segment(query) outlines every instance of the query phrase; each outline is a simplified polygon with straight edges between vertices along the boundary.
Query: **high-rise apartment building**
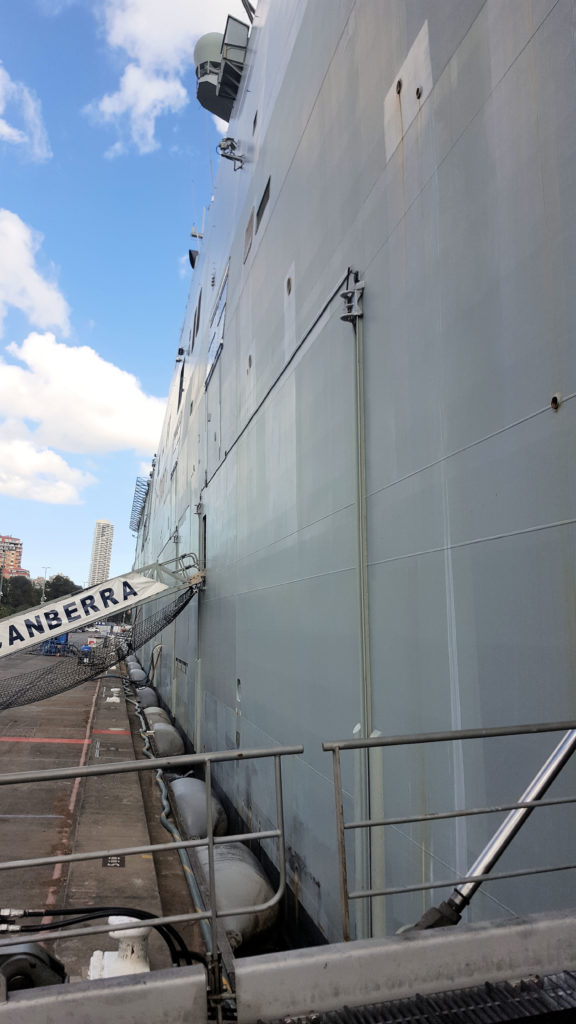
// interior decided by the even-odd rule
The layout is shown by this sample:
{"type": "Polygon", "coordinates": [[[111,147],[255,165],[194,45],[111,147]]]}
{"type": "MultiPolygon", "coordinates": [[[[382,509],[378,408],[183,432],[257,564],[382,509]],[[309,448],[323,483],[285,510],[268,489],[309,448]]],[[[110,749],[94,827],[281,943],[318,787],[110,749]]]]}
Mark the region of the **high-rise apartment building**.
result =
{"type": "Polygon", "coordinates": [[[4,577],[21,576],[29,577],[29,572],[21,567],[22,549],[23,547],[21,539],[6,535],[0,535],[0,570],[4,577]]]}
{"type": "Polygon", "coordinates": [[[93,540],[89,578],[89,587],[102,582],[109,578],[110,564],[114,527],[108,520],[98,520],[95,527],[93,540]]]}

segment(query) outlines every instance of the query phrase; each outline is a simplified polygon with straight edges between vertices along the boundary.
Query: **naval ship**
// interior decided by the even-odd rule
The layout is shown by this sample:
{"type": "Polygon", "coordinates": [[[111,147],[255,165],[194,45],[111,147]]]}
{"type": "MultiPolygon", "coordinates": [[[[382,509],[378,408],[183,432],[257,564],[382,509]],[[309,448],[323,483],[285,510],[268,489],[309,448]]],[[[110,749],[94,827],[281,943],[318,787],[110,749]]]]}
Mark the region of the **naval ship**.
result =
{"type": "MultiPolygon", "coordinates": [[[[195,54],[198,102],[227,123],[211,205],[190,246],[192,281],[181,333],[173,342],[174,369],[164,424],[150,477],[138,479],[131,522],[137,537],[134,570],[194,554],[204,583],[182,612],[142,649],[141,662],[192,756],[211,758],[211,783],[240,833],[260,834],[259,857],[270,877],[285,876],[285,949],[237,966],[239,1020],[284,1018],[411,995],[576,969],[573,905],[576,669],[576,345],[576,2],[560,0],[259,0],[256,9],[245,0],[246,22],[232,18],[198,41],[195,54]],[[266,754],[283,754],[281,789],[263,767],[266,754]],[[274,839],[281,791],[285,861],[274,839]]],[[[430,1019],[360,1015],[353,1020],[430,1019]]]]}
{"type": "MultiPolygon", "coordinates": [[[[574,459],[575,418],[576,142],[575,8],[572,0],[310,0],[260,0],[255,17],[199,40],[196,52],[199,101],[229,122],[204,235],[191,249],[192,282],[182,330],[175,342],[173,382],[154,468],[138,503],[136,566],[194,550],[207,570],[205,590],[163,635],[156,685],[197,752],[302,743],[304,752],[291,767],[285,804],[289,883],[303,911],[326,940],[341,937],[332,762],[324,742],[565,722],[576,716],[575,488],[574,459]]],[[[340,771],[346,819],[409,817],[517,801],[559,737],[538,734],[343,751],[340,771]]],[[[355,888],[399,888],[463,875],[496,828],[489,815],[446,821],[408,822],[349,837],[349,868],[355,888]]],[[[473,921],[565,906],[565,873],[482,885],[467,915],[473,921]]],[[[572,861],[575,835],[567,808],[543,807],[510,845],[502,871],[572,861]]],[[[424,891],[359,902],[352,935],[390,934],[420,916],[436,893],[424,891]]],[[[270,824],[272,795],[249,777],[226,781],[226,794],[243,821],[270,824]]],[[[574,771],[566,766],[551,795],[570,791],[574,771]]]]}

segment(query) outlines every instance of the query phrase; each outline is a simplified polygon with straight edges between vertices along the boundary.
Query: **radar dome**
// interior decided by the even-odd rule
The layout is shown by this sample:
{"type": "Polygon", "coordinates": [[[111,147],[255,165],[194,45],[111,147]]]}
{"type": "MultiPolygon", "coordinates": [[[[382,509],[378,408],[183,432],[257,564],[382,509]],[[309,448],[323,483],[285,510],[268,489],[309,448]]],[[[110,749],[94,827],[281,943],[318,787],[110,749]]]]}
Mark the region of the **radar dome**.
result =
{"type": "Polygon", "coordinates": [[[223,38],[223,34],[214,32],[208,33],[199,38],[194,49],[194,63],[198,76],[198,69],[200,65],[209,62],[215,63],[220,65],[221,59],[221,50],[223,38]]]}

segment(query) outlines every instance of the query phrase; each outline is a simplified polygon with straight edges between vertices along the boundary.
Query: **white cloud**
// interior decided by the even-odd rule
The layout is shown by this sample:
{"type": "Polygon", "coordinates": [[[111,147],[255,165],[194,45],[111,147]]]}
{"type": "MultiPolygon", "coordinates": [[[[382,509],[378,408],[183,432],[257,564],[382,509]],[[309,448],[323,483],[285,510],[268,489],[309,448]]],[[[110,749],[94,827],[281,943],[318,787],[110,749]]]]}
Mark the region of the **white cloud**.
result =
{"type": "Polygon", "coordinates": [[[215,126],[218,132],[223,136],[228,130],[228,123],[224,120],[216,115],[212,115],[212,119],[215,126]]]}
{"type": "MultiPolygon", "coordinates": [[[[104,154],[105,158],[111,160],[127,152],[127,146],[121,141],[119,140],[106,150],[104,154]]],[[[98,119],[97,114],[97,104],[95,110],[94,105],[90,105],[84,109],[86,113],[96,114],[96,119],[98,119]]]]}
{"type": "Polygon", "coordinates": [[[49,159],[52,155],[42,117],[40,101],[32,91],[22,83],[13,80],[0,62],[0,115],[6,114],[8,108],[11,122],[0,116],[0,141],[19,146],[34,162],[42,162],[49,159]],[[19,125],[18,127],[11,123],[15,118],[19,125]]]}
{"type": "Polygon", "coordinates": [[[224,31],[227,15],[231,14],[246,22],[246,13],[240,0],[127,0],[102,0],[99,9],[105,37],[110,47],[124,52],[128,61],[117,91],[90,104],[85,110],[102,121],[115,123],[122,136],[107,152],[108,158],[119,156],[129,148],[122,134],[122,126],[128,122],[128,137],[139,153],[148,153],[159,147],[155,137],[156,118],[181,111],[189,98],[181,78],[192,67],[194,46],[199,37],[208,31],[224,31]]]}
{"type": "Polygon", "coordinates": [[[35,256],[42,242],[42,236],[33,230],[11,211],[0,209],[0,337],[3,322],[8,307],[12,306],[22,311],[34,326],[45,328],[50,326],[59,328],[65,335],[69,329],[69,307],[55,283],[46,280],[36,269],[35,256]]]}
{"type": "Polygon", "coordinates": [[[57,342],[53,334],[31,333],[20,346],[14,343],[7,347],[8,354],[21,362],[22,366],[0,361],[0,415],[37,424],[34,434],[36,444],[71,453],[99,453],[134,449],[136,454],[145,456],[155,449],[159,438],[165,406],[164,400],[144,394],[136,377],[100,357],[95,350],[86,346],[76,347],[57,342]]]}
{"type": "Polygon", "coordinates": [[[4,119],[0,118],[0,140],[11,143],[22,143],[26,141],[26,137],[25,133],[9,125],[4,119]]]}
{"type": "MultiPolygon", "coordinates": [[[[61,453],[85,454],[132,450],[138,455],[146,456],[156,448],[166,402],[144,393],[136,377],[102,358],[95,350],[86,346],[73,346],[57,341],[54,334],[32,332],[20,345],[13,343],[5,348],[12,360],[0,359],[0,493],[12,497],[61,504],[79,503],[82,489],[95,481],[92,475],[70,465],[61,453]]],[[[9,306],[20,309],[31,323],[42,327],[52,325],[67,333],[69,324],[69,309],[56,285],[45,280],[35,267],[35,256],[42,240],[16,214],[0,209],[0,327],[9,306]]]]}
{"type": "Polygon", "coordinates": [[[231,14],[246,22],[246,13],[240,0],[189,0],[184,3],[180,0],[104,0],[104,20],[107,39],[110,46],[123,49],[131,59],[147,67],[169,71],[183,70],[192,63],[193,51],[197,39],[207,32],[224,30],[227,15],[231,14]]]}
{"type": "MultiPolygon", "coordinates": [[[[153,73],[135,64],[129,64],[125,70],[121,80],[119,89],[116,93],[105,95],[99,102],[90,104],[87,110],[99,120],[118,124],[125,114],[129,118],[131,138],[140,153],[148,153],[159,147],[155,137],[155,122],[157,117],[164,113],[179,111],[188,101],[187,92],[179,80],[174,77],[153,73]]],[[[123,144],[117,142],[107,153],[107,157],[114,157],[121,154],[124,150],[123,144]]]]}
{"type": "Polygon", "coordinates": [[[96,481],[91,474],[73,468],[58,454],[38,445],[27,435],[25,425],[12,422],[4,425],[0,430],[0,493],[9,497],[38,501],[53,504],[77,504],[81,502],[80,491],[96,481]],[[10,436],[16,433],[24,436],[10,436]]]}

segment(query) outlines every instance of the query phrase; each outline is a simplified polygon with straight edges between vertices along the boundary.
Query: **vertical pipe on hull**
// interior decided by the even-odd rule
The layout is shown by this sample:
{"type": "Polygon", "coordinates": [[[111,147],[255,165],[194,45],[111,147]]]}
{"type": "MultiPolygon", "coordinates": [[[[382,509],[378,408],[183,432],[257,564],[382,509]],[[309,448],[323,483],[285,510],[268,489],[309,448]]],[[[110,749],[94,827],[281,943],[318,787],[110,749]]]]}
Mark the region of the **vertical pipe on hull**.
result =
{"type": "MultiPolygon", "coordinates": [[[[196,660],[195,685],[195,710],[194,733],[194,748],[196,752],[201,752],[202,734],[201,726],[202,704],[202,684],[201,659],[199,656],[196,660]]],[[[197,642],[199,647],[199,630],[197,630],[197,642]]]]}
{"type": "Polygon", "coordinates": [[[368,588],[367,567],[367,525],[366,502],[366,462],[363,333],[363,315],[358,315],[354,326],[356,345],[356,420],[357,442],[357,488],[358,534],[359,595],[362,687],[362,700],[361,707],[363,734],[366,738],[372,733],[372,707],[368,588]]]}
{"type": "MultiPolygon", "coordinates": [[[[176,632],[177,628],[175,619],[172,625],[172,663],[171,676],[170,693],[171,707],[174,714],[177,715],[177,676],[176,657],[177,639],[176,632]]],[[[179,544],[180,540],[179,533],[179,524],[177,524],[172,535],[171,539],[174,545],[174,556],[177,560],[179,556],[179,544]]]]}
{"type": "MultiPolygon", "coordinates": [[[[196,606],[196,638],[197,650],[195,681],[195,711],[194,734],[194,747],[197,753],[202,750],[202,657],[201,634],[201,594],[198,592],[196,606]]],[[[206,552],[205,548],[203,506],[200,500],[196,507],[196,514],[198,518],[198,548],[201,568],[206,569],[206,552]]]]}
{"type": "MultiPolygon", "coordinates": [[[[364,372],[364,348],[362,306],[363,283],[358,283],[358,274],[349,269],[346,290],[341,294],[345,304],[345,313],[342,319],[352,323],[355,337],[355,407],[356,429],[356,481],[359,615],[361,689],[360,699],[361,711],[360,731],[363,737],[368,737],[372,731],[372,707],[367,558],[366,469],[364,372]]],[[[354,766],[356,811],[368,818],[370,811],[369,754],[365,749],[356,752],[354,766]]],[[[363,830],[357,834],[355,843],[356,883],[363,887],[371,882],[371,846],[369,834],[363,830]]],[[[360,901],[356,908],[356,937],[367,937],[372,934],[371,907],[366,901],[360,901]]]]}

